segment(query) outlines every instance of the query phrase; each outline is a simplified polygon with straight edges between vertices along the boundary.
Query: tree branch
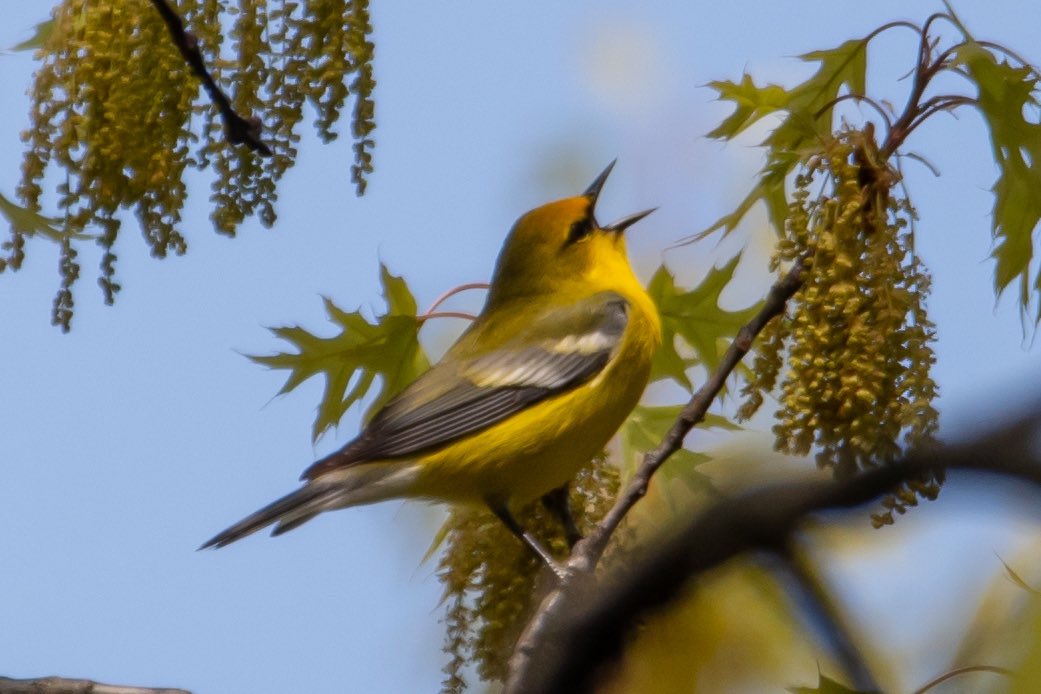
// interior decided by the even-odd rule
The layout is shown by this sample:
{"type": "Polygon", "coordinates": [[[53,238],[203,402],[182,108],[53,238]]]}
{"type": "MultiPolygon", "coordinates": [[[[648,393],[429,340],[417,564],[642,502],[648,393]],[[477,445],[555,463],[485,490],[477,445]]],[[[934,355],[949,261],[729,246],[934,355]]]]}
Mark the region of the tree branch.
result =
{"type": "Polygon", "coordinates": [[[741,328],[715,371],[688,403],[657,448],[645,455],[634,476],[611,509],[587,538],[578,543],[565,565],[571,576],[559,584],[545,597],[519,639],[510,662],[510,675],[505,688],[506,693],[542,691],[527,685],[544,666],[542,659],[532,657],[536,651],[544,653],[554,640],[549,632],[564,622],[564,615],[591,584],[591,574],[602,556],[612,535],[630,510],[646,493],[652,476],[671,455],[681,448],[686,434],[703,419],[712,403],[737,365],[750,349],[753,341],[769,321],[783,312],[788,300],[801,288],[808,259],[800,258],[788,273],[771,288],[761,309],[752,320],[741,328]]]}
{"type": "Polygon", "coordinates": [[[612,535],[631,508],[645,495],[652,476],[671,455],[681,448],[685,437],[693,427],[703,420],[709,408],[733,371],[750,349],[755,338],[769,321],[783,312],[788,301],[802,285],[807,259],[803,258],[796,262],[786,275],[771,287],[762,307],[749,323],[743,326],[723,356],[717,369],[694,395],[657,448],[645,455],[634,476],[615,504],[585,542],[577,548],[584,562],[591,570],[600,559],[612,535]]]}
{"type": "Polygon", "coordinates": [[[789,595],[795,598],[796,609],[811,619],[817,631],[836,658],[838,666],[849,676],[855,690],[862,692],[876,692],[880,690],[874,679],[866,658],[858,645],[856,638],[839,606],[806,557],[793,542],[789,542],[784,555],[779,556],[779,574],[789,579],[790,586],[789,595]]]}
{"type": "Polygon", "coordinates": [[[0,694],[192,694],[186,690],[167,688],[154,688],[103,684],[89,680],[81,679],[72,679],[57,677],[49,677],[33,679],[16,679],[0,677],[0,694]]]}
{"type": "Polygon", "coordinates": [[[688,523],[686,527],[642,556],[626,563],[630,570],[614,583],[592,594],[568,599],[554,623],[542,627],[536,647],[524,655],[539,666],[525,668],[523,678],[511,677],[508,693],[588,692],[603,665],[616,659],[632,626],[651,610],[669,604],[693,578],[741,554],[758,550],[782,554],[804,519],[814,512],[860,506],[923,474],[953,469],[963,469],[1014,476],[1041,485],[1041,457],[1034,444],[1041,421],[1041,402],[1025,416],[998,431],[963,444],[915,452],[902,459],[842,481],[804,482],[768,486],[719,502],[688,523]]]}
{"type": "Polygon", "coordinates": [[[206,66],[199,48],[196,36],[185,30],[183,21],[166,0],[151,0],[153,4],[167,25],[174,43],[191,69],[202,81],[203,85],[215,106],[219,109],[224,125],[226,137],[231,144],[244,144],[266,157],[272,154],[270,148],[260,139],[261,121],[254,116],[243,117],[234,110],[229,99],[216,83],[206,66]]]}

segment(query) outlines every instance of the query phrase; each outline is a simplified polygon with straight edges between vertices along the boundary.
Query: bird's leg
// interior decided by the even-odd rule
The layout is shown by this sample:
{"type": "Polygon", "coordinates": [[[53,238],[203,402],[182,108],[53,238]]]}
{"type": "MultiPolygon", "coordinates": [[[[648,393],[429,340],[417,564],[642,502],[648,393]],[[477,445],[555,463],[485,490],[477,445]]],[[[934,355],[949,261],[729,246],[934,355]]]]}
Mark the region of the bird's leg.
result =
{"type": "Polygon", "coordinates": [[[576,524],[572,514],[569,499],[569,487],[567,483],[560,487],[549,492],[542,497],[542,504],[561,521],[569,548],[573,548],[583,537],[576,524]]]}
{"type": "Polygon", "coordinates": [[[489,508],[509,530],[540,558],[546,566],[552,570],[559,580],[564,580],[567,576],[566,570],[532,534],[525,530],[511,514],[506,504],[500,501],[486,500],[489,508]]]}

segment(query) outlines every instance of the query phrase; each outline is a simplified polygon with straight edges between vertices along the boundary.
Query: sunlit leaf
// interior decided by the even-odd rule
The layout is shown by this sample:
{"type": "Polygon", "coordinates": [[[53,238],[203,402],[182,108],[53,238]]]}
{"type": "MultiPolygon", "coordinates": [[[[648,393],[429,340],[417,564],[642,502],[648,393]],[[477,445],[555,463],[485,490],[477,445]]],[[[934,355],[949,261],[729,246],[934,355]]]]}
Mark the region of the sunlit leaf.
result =
{"type": "MultiPolygon", "coordinates": [[[[999,176],[993,187],[995,197],[992,224],[995,245],[992,255],[995,259],[995,290],[1000,295],[1013,281],[1018,281],[1018,300],[1024,313],[1030,304],[1031,287],[1041,294],[1041,275],[1032,278],[1031,261],[1034,255],[1033,235],[1041,217],[1041,123],[1036,122],[1038,99],[1038,75],[1030,66],[1015,67],[978,45],[966,34],[968,41],[959,47],[956,59],[978,88],[977,106],[989,129],[994,158],[999,168],[999,176]],[[1034,120],[1028,120],[1027,114],[1033,109],[1034,120]]],[[[1041,302],[1039,302],[1035,321],[1041,321],[1041,302]]]]}
{"type": "Polygon", "coordinates": [[[718,93],[718,100],[734,102],[735,111],[709,133],[708,137],[727,140],[732,139],[762,118],[787,107],[791,97],[790,92],[782,87],[770,84],[763,87],[755,85],[750,75],[745,73],[740,82],[724,81],[712,81],[707,85],[718,93]]]}
{"type": "Polygon", "coordinates": [[[660,267],[649,283],[648,290],[661,315],[663,344],[652,366],[652,380],[671,379],[691,391],[692,385],[685,371],[695,364],[700,364],[710,371],[718,366],[725,347],[741,327],[751,319],[759,309],[760,303],[738,311],[727,311],[719,306],[720,294],[733,277],[740,254],[720,268],[713,268],[699,286],[686,290],[676,285],[675,278],[665,266],[660,267]],[[681,355],[675,343],[678,336],[692,353],[690,357],[681,355]]]}
{"type": "MultiPolygon", "coordinates": [[[[620,430],[619,439],[624,474],[628,476],[634,472],[643,455],[657,447],[680,415],[683,405],[660,406],[648,406],[640,405],[634,409],[620,430]]],[[[673,481],[679,481],[687,488],[712,489],[711,479],[696,468],[711,459],[711,455],[682,448],[672,454],[654,476],[664,499],[672,506],[673,499],[670,493],[673,481]]],[[[719,415],[708,413],[698,428],[720,428],[730,430],[741,430],[740,426],[719,415]]]]}
{"type": "Polygon", "coordinates": [[[378,389],[365,417],[369,417],[375,410],[429,367],[429,362],[418,341],[419,322],[416,318],[417,303],[403,279],[390,274],[386,267],[381,265],[381,282],[388,311],[371,323],[359,311],[349,312],[340,309],[328,298],[323,299],[329,319],[341,332],[330,338],[319,337],[300,327],[273,328],[272,332],[293,345],[297,351],[265,356],[249,356],[254,361],[272,368],[289,370],[289,375],[279,394],[288,393],[313,376],[322,375],[325,379],[325,388],[312,430],[313,439],[317,440],[324,432],[337,424],[349,407],[366,396],[378,380],[378,389]]]}
{"type": "MultiPolygon", "coordinates": [[[[658,446],[666,433],[678,417],[682,409],[683,405],[657,406],[639,405],[632,411],[620,431],[620,437],[624,469],[628,472],[633,472],[641,456],[658,446]]],[[[678,460],[682,463],[693,467],[708,459],[708,456],[683,448],[672,455],[670,461],[678,460]]],[[[741,428],[718,415],[708,414],[703,423],[703,427],[717,427],[735,430],[741,428]]]]}
{"type": "Polygon", "coordinates": [[[0,193],[0,215],[7,219],[13,231],[28,236],[39,235],[60,243],[66,238],[81,240],[96,238],[93,234],[78,232],[71,233],[62,228],[60,220],[43,216],[31,210],[14,203],[5,196],[0,193]]]}
{"type": "Polygon", "coordinates": [[[800,56],[803,61],[819,63],[817,71],[807,80],[789,90],[777,85],[756,86],[749,75],[745,74],[740,82],[718,81],[709,84],[717,93],[720,100],[733,102],[735,110],[708,136],[729,141],[764,117],[773,114],[784,114],[780,123],[761,144],[767,149],[767,161],[755,186],[734,211],[722,217],[694,238],[701,238],[720,229],[726,234],[733,230],[758,201],[766,204],[769,221],[779,234],[783,232],[788,207],[785,192],[785,179],[800,162],[817,150],[820,137],[832,132],[834,125],[832,102],[843,92],[857,94],[865,93],[867,61],[867,42],[862,39],[852,39],[831,50],[814,51],[800,56]]]}
{"type": "Polygon", "coordinates": [[[49,19],[37,24],[33,36],[26,40],[12,47],[11,51],[30,51],[42,48],[51,36],[55,24],[54,19],[49,19]]]}

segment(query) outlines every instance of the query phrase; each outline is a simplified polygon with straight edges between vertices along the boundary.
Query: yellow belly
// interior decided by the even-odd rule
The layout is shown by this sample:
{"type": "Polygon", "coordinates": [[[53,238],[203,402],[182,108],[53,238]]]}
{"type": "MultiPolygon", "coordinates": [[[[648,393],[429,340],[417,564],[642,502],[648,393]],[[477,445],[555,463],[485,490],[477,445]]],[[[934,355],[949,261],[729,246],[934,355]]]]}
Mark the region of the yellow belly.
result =
{"type": "Polygon", "coordinates": [[[569,481],[584,464],[601,451],[638,402],[647,383],[652,358],[660,340],[658,319],[649,297],[631,297],[629,323],[619,350],[602,372],[590,381],[570,391],[547,399],[483,431],[416,460],[416,476],[409,485],[408,496],[480,503],[489,498],[520,504],[537,498],[569,481]]]}

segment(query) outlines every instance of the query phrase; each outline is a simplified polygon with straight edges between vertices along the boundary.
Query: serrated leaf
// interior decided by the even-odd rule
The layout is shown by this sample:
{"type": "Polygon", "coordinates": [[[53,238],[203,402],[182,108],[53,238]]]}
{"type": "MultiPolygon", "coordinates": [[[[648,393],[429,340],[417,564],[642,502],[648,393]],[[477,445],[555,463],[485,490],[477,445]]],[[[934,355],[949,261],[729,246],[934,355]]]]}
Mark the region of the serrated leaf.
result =
{"type": "Polygon", "coordinates": [[[0,193],[0,213],[8,222],[14,231],[28,236],[41,235],[53,241],[60,242],[68,238],[79,240],[88,240],[94,238],[94,235],[79,232],[71,234],[60,226],[60,220],[43,216],[10,200],[0,193]]]}
{"type": "MultiPolygon", "coordinates": [[[[1030,303],[1032,278],[1034,290],[1041,294],[1041,276],[1032,277],[1031,261],[1034,254],[1033,236],[1041,217],[1041,124],[1027,120],[1028,109],[1038,107],[1038,76],[1029,66],[1017,67],[997,58],[972,40],[966,31],[967,41],[957,49],[957,62],[978,88],[976,105],[989,129],[993,153],[999,168],[999,176],[992,189],[995,197],[991,230],[996,244],[991,255],[995,258],[995,291],[999,295],[1015,281],[1019,284],[1018,300],[1023,311],[1027,310],[1030,303]]],[[[1035,321],[1041,323],[1041,301],[1035,321]]]]}
{"type": "Polygon", "coordinates": [[[783,109],[788,105],[791,95],[789,91],[777,85],[769,84],[763,87],[755,85],[750,75],[745,72],[740,82],[724,81],[713,81],[707,85],[718,93],[717,99],[721,101],[732,101],[735,105],[735,111],[709,133],[708,137],[727,140],[732,139],[762,118],[783,109]]]}
{"type": "Polygon", "coordinates": [[[684,290],[676,285],[674,277],[663,264],[648,284],[648,292],[658,307],[662,322],[663,345],[652,364],[652,380],[671,379],[690,391],[693,387],[686,373],[688,368],[699,363],[712,372],[719,364],[725,347],[741,327],[758,312],[761,302],[739,311],[727,311],[719,307],[719,295],[731,280],[740,258],[740,254],[720,268],[713,267],[700,285],[689,290],[684,290]],[[675,345],[678,336],[694,354],[691,358],[682,356],[675,345]]]}
{"type": "MultiPolygon", "coordinates": [[[[638,405],[630,414],[620,431],[620,436],[624,469],[628,472],[632,472],[638,463],[639,458],[659,445],[667,432],[678,418],[682,410],[683,405],[655,406],[638,405]]],[[[670,457],[670,461],[678,460],[684,465],[695,466],[708,459],[707,455],[682,448],[670,457]]],[[[729,430],[741,430],[740,426],[719,415],[708,413],[699,426],[705,428],[721,428],[729,430]]]]}
{"type": "Polygon", "coordinates": [[[37,23],[33,36],[26,40],[12,47],[11,51],[27,51],[41,49],[49,39],[53,31],[55,24],[54,18],[37,23]]]}
{"type": "MultiPolygon", "coordinates": [[[[657,447],[682,411],[683,405],[659,406],[648,406],[640,405],[633,410],[620,430],[619,440],[624,474],[628,476],[634,472],[643,455],[657,447]]],[[[655,474],[662,497],[674,512],[680,510],[673,505],[672,483],[678,481],[688,488],[712,488],[711,478],[696,470],[698,466],[710,460],[712,456],[685,448],[681,448],[672,454],[662,467],[655,474]]],[[[730,430],[740,430],[740,426],[719,415],[708,413],[699,426],[705,428],[722,428],[730,430]]]]}
{"type": "Polygon", "coordinates": [[[723,122],[709,133],[710,137],[726,140],[732,139],[768,114],[785,113],[781,122],[761,144],[766,150],[767,161],[755,186],[734,211],[722,217],[693,238],[700,239],[720,229],[725,235],[732,232],[757,202],[766,203],[769,221],[779,235],[783,232],[788,210],[785,181],[798,164],[819,149],[820,139],[834,129],[834,109],[829,106],[844,87],[850,93],[861,94],[865,92],[867,61],[867,42],[863,39],[852,39],[831,50],[814,51],[800,56],[801,60],[820,63],[818,69],[809,79],[790,89],[771,84],[762,87],[756,86],[749,75],[745,74],[740,82],[719,81],[708,84],[717,92],[719,100],[734,102],[736,108],[723,122]]]}
{"type": "Polygon", "coordinates": [[[292,344],[297,350],[268,356],[248,356],[251,360],[272,368],[289,370],[289,376],[278,394],[288,393],[313,376],[322,375],[325,379],[325,387],[312,429],[313,441],[338,423],[347,409],[367,396],[378,379],[379,387],[365,415],[366,419],[388,400],[429,367],[429,362],[418,341],[419,322],[416,318],[417,305],[404,279],[392,275],[381,263],[381,281],[387,312],[371,323],[358,311],[348,312],[338,307],[328,298],[323,299],[329,319],[339,330],[339,334],[329,338],[319,337],[298,326],[271,329],[276,336],[292,344]]]}

